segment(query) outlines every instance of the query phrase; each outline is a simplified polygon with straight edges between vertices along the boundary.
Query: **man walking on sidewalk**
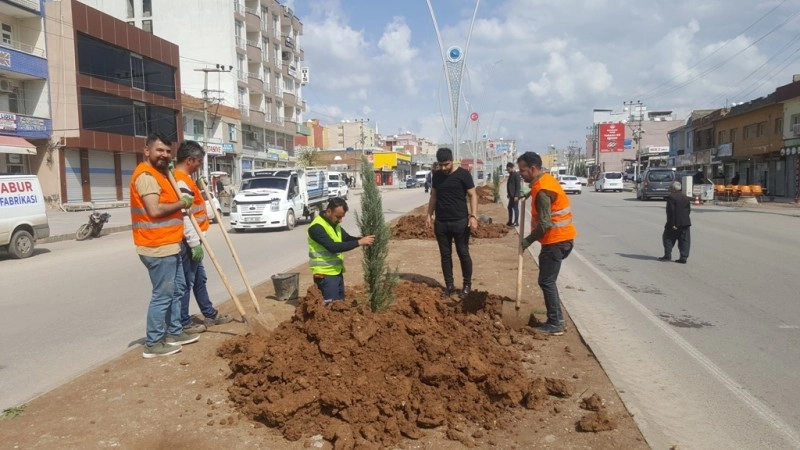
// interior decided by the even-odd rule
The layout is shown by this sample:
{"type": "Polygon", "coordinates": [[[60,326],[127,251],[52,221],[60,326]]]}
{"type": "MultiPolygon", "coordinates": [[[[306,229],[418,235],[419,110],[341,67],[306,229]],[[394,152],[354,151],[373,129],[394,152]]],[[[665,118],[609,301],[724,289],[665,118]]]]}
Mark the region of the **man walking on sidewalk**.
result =
{"type": "Polygon", "coordinates": [[[664,250],[664,255],[658,259],[661,261],[670,261],[673,248],[677,241],[680,257],[674,262],[686,264],[689,256],[691,241],[690,236],[691,222],[690,218],[691,204],[688,199],[681,191],[682,184],[675,180],[670,186],[670,195],[666,200],[666,210],[667,220],[662,235],[662,239],[664,250]]]}
{"type": "Polygon", "coordinates": [[[519,218],[519,196],[521,184],[519,173],[514,170],[514,164],[510,162],[507,165],[507,171],[509,175],[506,186],[507,188],[508,208],[508,219],[507,226],[518,226],[519,218]]]}
{"type": "Polygon", "coordinates": [[[539,256],[539,270],[538,283],[543,293],[547,314],[547,322],[535,329],[542,333],[553,335],[563,335],[565,322],[563,317],[557,281],[562,261],[568,257],[573,248],[573,241],[577,235],[572,219],[571,203],[556,179],[541,169],[542,162],[541,157],[533,152],[526,152],[517,159],[521,178],[531,185],[530,197],[532,198],[531,219],[531,233],[522,240],[524,250],[537,240],[542,244],[539,256]]]}
{"type": "Polygon", "coordinates": [[[199,170],[202,165],[205,152],[201,145],[194,141],[184,141],[178,149],[174,175],[182,195],[192,196],[193,202],[184,219],[184,239],[181,245],[181,261],[186,282],[186,288],[181,298],[181,322],[185,331],[189,333],[199,333],[205,331],[207,326],[219,325],[231,322],[233,317],[219,314],[211,302],[206,283],[207,277],[203,263],[204,253],[200,238],[191,222],[188,214],[192,214],[204,234],[209,227],[209,219],[204,199],[200,190],[191,177],[199,170]],[[193,323],[189,311],[190,296],[192,292],[204,318],[202,323],[193,323]]]}
{"type": "Polygon", "coordinates": [[[184,331],[180,321],[180,297],[185,289],[185,281],[180,256],[180,247],[183,236],[183,209],[188,209],[192,203],[192,198],[188,196],[179,197],[168,180],[167,173],[171,160],[172,142],[161,133],[148,135],[144,152],[144,159],[133,172],[130,183],[130,206],[133,238],[139,258],[148,270],[152,286],[152,293],[147,315],[145,346],[142,357],[147,358],[170,355],[181,351],[181,345],[196,342],[199,336],[184,331]]]}

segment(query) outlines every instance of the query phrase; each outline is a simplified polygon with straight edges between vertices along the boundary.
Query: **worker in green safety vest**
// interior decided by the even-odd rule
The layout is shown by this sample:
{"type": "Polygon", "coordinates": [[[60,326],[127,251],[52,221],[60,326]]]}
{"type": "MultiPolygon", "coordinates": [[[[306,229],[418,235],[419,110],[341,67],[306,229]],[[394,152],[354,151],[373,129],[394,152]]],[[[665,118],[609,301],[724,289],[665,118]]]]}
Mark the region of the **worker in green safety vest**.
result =
{"type": "Polygon", "coordinates": [[[325,210],[312,221],[307,231],[309,250],[309,263],[315,283],[322,293],[325,304],[345,299],[343,252],[352,250],[359,247],[371,245],[375,239],[374,235],[359,237],[350,236],[340,225],[349,207],[344,199],[336,197],[330,199],[325,210]]]}

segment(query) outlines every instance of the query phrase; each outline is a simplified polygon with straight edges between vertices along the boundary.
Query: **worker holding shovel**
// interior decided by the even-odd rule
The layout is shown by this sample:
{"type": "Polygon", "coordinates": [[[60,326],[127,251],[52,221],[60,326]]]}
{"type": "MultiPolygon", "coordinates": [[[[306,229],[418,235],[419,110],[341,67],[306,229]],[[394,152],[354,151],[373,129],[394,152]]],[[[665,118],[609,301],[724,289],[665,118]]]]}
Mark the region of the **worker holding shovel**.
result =
{"type": "Polygon", "coordinates": [[[535,328],[539,332],[552,335],[563,335],[565,326],[557,284],[557,280],[562,261],[567,258],[573,248],[573,241],[577,234],[572,220],[571,203],[556,179],[548,173],[542,171],[542,159],[536,152],[526,152],[519,157],[517,161],[521,178],[531,186],[530,196],[532,200],[531,217],[531,232],[520,242],[524,250],[537,240],[542,244],[539,256],[539,270],[538,283],[543,293],[547,314],[547,322],[535,328]]]}
{"type": "MultiPolygon", "coordinates": [[[[203,262],[204,254],[199,235],[187,215],[184,219],[184,239],[181,245],[181,253],[182,263],[186,284],[186,288],[181,298],[181,322],[185,331],[191,333],[197,333],[205,331],[207,326],[219,325],[231,322],[233,318],[229,315],[219,314],[211,302],[206,283],[207,277],[203,262]],[[192,292],[204,318],[202,323],[194,323],[189,313],[190,299],[192,292]]],[[[180,144],[177,154],[177,161],[174,172],[175,179],[182,195],[190,195],[194,201],[186,213],[193,215],[203,233],[209,228],[209,219],[204,199],[198,187],[190,177],[200,169],[203,162],[205,151],[198,142],[189,140],[180,144]]]]}

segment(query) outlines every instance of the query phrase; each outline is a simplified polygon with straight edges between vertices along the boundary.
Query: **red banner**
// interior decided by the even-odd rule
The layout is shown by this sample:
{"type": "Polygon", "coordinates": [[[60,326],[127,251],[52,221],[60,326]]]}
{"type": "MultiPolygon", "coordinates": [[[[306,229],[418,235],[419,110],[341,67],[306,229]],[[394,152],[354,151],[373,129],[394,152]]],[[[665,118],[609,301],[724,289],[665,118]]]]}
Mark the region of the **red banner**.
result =
{"type": "Polygon", "coordinates": [[[614,152],[624,152],[625,125],[621,123],[612,123],[610,124],[599,124],[599,150],[601,153],[614,152]]]}

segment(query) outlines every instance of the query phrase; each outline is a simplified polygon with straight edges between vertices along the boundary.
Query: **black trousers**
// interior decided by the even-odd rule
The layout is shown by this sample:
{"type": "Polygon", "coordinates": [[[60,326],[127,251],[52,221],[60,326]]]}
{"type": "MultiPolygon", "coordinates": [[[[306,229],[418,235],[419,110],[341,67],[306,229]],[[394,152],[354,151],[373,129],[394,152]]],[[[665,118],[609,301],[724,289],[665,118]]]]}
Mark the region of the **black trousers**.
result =
{"type": "Polygon", "coordinates": [[[515,201],[513,197],[508,199],[508,203],[507,207],[508,211],[508,224],[514,224],[519,222],[519,200],[515,201]]]}
{"type": "Polygon", "coordinates": [[[679,227],[677,230],[673,230],[671,226],[666,225],[662,236],[662,240],[664,248],[664,256],[671,259],[672,250],[676,243],[677,242],[679,253],[681,259],[688,259],[690,251],[691,242],[690,231],[690,226],[679,227]]]}
{"type": "Polygon", "coordinates": [[[552,244],[542,245],[539,257],[539,270],[538,283],[543,292],[544,300],[547,312],[547,323],[563,328],[564,320],[561,308],[560,298],[557,286],[557,279],[560,272],[562,261],[568,257],[573,248],[573,241],[560,242],[552,244]]]}
{"type": "Polygon", "coordinates": [[[454,286],[452,252],[452,245],[455,241],[456,252],[460,262],[462,275],[464,284],[471,284],[472,273],[473,269],[472,265],[472,261],[469,250],[470,229],[468,225],[468,218],[454,221],[442,221],[436,220],[434,224],[434,231],[437,241],[440,253],[441,261],[441,266],[444,277],[445,285],[449,287],[454,286]]]}

